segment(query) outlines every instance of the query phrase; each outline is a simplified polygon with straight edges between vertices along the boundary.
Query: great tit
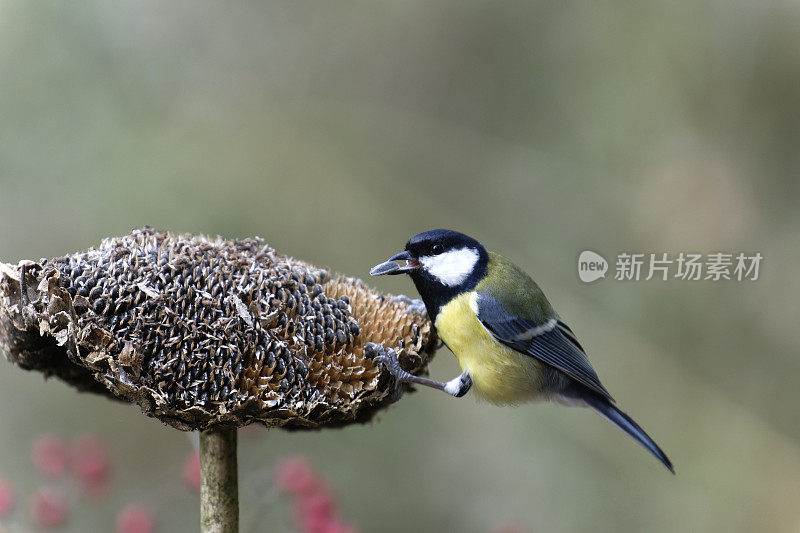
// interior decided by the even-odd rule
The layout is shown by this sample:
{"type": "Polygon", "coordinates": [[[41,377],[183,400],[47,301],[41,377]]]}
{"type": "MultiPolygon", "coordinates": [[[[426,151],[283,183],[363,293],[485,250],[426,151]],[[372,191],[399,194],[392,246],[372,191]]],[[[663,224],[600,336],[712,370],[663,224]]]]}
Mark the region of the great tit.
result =
{"type": "Polygon", "coordinates": [[[423,232],[411,238],[403,251],[371,269],[371,276],[409,274],[440,337],[457,358],[464,373],[449,381],[440,382],[413,375],[403,370],[393,351],[384,351],[376,357],[400,381],[416,383],[441,390],[460,398],[472,388],[478,396],[498,405],[511,405],[538,399],[552,400],[562,404],[591,407],[632,437],[674,473],[673,467],[667,456],[636,422],[614,405],[614,400],[599,380],[575,334],[555,311],[542,291],[529,275],[503,256],[488,251],[475,239],[458,232],[440,229],[423,232]]]}

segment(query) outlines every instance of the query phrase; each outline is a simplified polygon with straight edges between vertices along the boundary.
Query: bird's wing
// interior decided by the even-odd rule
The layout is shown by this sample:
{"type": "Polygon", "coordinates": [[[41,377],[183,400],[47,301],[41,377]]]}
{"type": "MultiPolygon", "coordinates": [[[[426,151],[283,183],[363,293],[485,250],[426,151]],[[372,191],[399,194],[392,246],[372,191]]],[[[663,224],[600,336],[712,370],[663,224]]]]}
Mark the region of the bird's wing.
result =
{"type": "Polygon", "coordinates": [[[523,317],[508,311],[497,297],[486,291],[478,291],[477,304],[477,318],[496,339],[505,345],[521,353],[532,356],[546,364],[559,370],[578,382],[611,401],[613,400],[608,392],[603,386],[571,330],[554,312],[549,316],[541,316],[534,319],[523,317]]]}

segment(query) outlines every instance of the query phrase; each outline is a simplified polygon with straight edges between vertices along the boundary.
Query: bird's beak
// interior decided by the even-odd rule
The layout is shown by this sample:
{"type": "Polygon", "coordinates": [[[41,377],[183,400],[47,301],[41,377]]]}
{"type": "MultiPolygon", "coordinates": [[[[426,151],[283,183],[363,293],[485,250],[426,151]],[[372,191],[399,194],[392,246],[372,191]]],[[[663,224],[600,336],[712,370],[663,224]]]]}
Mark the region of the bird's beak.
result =
{"type": "Polygon", "coordinates": [[[386,261],[373,267],[370,271],[370,275],[374,276],[387,275],[395,275],[405,273],[419,269],[420,265],[419,261],[415,258],[407,251],[403,251],[393,256],[386,261]],[[402,261],[406,261],[405,265],[401,266],[395,261],[402,261]]]}

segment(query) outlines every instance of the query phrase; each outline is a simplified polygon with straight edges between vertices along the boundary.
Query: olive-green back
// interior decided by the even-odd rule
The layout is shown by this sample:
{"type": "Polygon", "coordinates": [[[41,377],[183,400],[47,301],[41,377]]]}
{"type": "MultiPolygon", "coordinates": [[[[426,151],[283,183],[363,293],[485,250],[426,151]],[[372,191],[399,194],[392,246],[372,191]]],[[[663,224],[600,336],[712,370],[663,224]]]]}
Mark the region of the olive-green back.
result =
{"type": "Polygon", "coordinates": [[[499,301],[508,312],[530,320],[537,324],[543,323],[549,319],[557,316],[541,289],[530,276],[505,257],[489,251],[488,274],[475,288],[480,292],[487,292],[499,301]]]}

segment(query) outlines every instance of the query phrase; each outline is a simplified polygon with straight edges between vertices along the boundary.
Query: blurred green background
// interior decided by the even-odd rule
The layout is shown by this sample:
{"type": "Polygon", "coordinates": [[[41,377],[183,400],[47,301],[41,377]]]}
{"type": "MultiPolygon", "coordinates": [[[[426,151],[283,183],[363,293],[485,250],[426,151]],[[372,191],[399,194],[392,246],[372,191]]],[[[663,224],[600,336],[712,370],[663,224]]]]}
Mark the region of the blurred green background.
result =
{"type": "MultiPolygon", "coordinates": [[[[258,432],[240,440],[243,531],[292,531],[286,503],[269,486],[276,460],[294,452],[308,456],[334,486],[345,517],[364,531],[485,531],[512,522],[532,531],[797,531],[800,525],[800,423],[797,404],[800,235],[800,6],[794,1],[555,2],[458,0],[377,2],[31,2],[2,0],[0,4],[0,257],[7,263],[80,251],[145,224],[170,231],[263,237],[278,250],[356,277],[401,248],[410,234],[436,227],[459,228],[531,271],[579,336],[608,389],[665,449],[677,466],[675,478],[613,426],[588,411],[548,405],[498,408],[425,390],[410,395],[366,426],[314,433],[258,432]],[[612,259],[620,252],[762,252],[764,260],[758,282],[578,280],[576,258],[586,248],[612,259]]],[[[0,475],[16,484],[21,500],[15,529],[25,530],[25,495],[41,484],[28,459],[30,443],[44,431],[69,437],[94,432],[107,442],[114,461],[114,489],[108,502],[77,502],[65,531],[108,531],[117,510],[127,501],[142,501],[155,509],[160,531],[196,531],[198,500],[179,485],[181,463],[193,446],[191,438],[140,415],[137,408],[82,394],[0,360],[0,475]]],[[[430,367],[432,376],[448,379],[459,369],[445,348],[430,367]]],[[[414,294],[409,279],[369,279],[380,290],[414,294]]]]}

